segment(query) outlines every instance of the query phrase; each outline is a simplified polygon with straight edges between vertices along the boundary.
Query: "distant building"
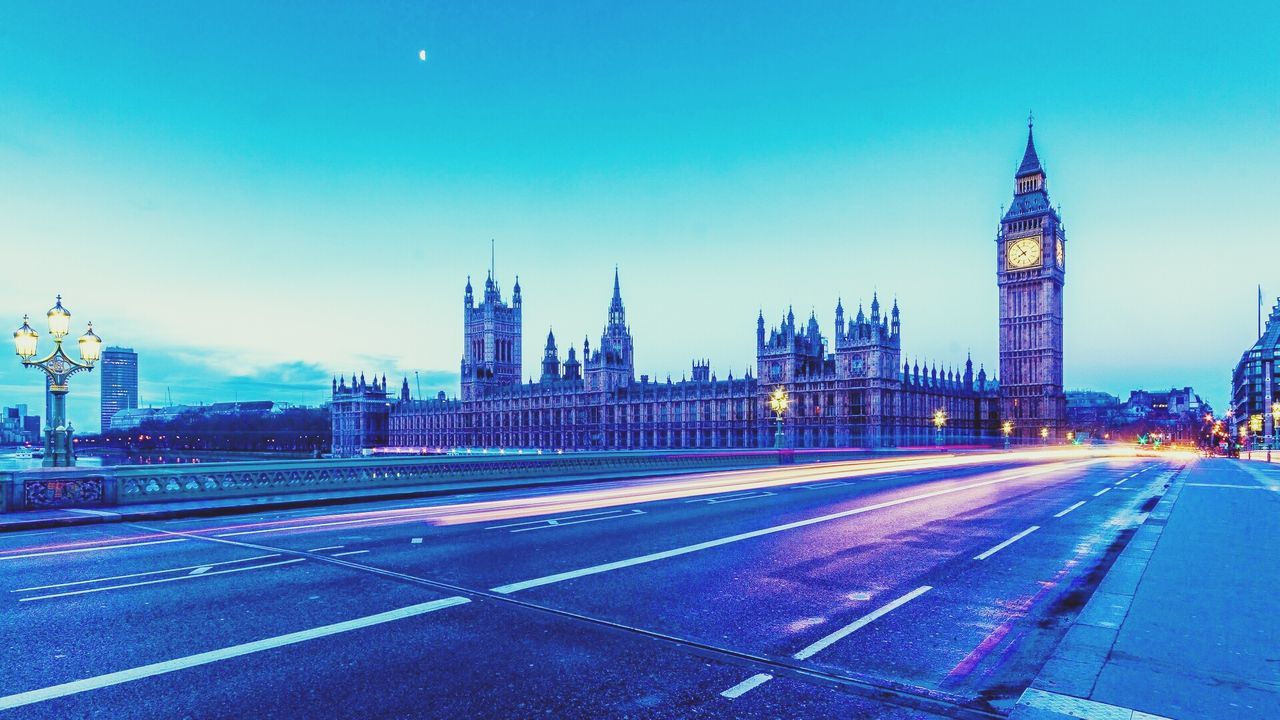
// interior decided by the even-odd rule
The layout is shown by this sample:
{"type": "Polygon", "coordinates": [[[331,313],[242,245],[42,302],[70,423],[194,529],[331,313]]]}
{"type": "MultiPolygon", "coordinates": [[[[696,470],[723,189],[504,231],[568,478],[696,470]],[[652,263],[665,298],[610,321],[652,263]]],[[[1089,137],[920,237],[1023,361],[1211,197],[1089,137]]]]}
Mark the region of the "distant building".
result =
{"type": "Polygon", "coordinates": [[[1266,438],[1274,438],[1276,430],[1271,410],[1274,404],[1280,401],[1280,324],[1280,298],[1272,310],[1262,335],[1253,345],[1243,353],[1232,374],[1232,408],[1236,423],[1248,427],[1251,418],[1260,417],[1262,428],[1261,433],[1251,432],[1260,442],[1267,442],[1266,438]]]}
{"type": "Polygon", "coordinates": [[[155,408],[130,408],[122,409],[111,418],[109,428],[104,428],[104,432],[115,432],[133,429],[148,421],[165,422],[187,414],[216,415],[258,415],[280,411],[289,405],[270,401],[248,401],[215,403],[208,405],[174,405],[155,408]]]}
{"type": "Polygon", "coordinates": [[[1204,430],[1203,417],[1213,409],[1190,386],[1162,391],[1132,390],[1124,403],[1110,393],[1091,391],[1072,391],[1066,393],[1068,424],[1077,432],[1139,434],[1158,431],[1171,440],[1193,440],[1204,430]]]}
{"type": "Polygon", "coordinates": [[[101,404],[100,415],[101,427],[104,432],[111,427],[111,419],[121,410],[138,408],[138,356],[131,348],[119,347],[107,347],[102,353],[100,361],[101,383],[101,404]]]}
{"type": "Polygon", "coordinates": [[[15,406],[4,408],[0,417],[0,443],[7,444],[39,444],[41,437],[41,417],[27,414],[28,409],[26,404],[20,404],[15,406]]]}

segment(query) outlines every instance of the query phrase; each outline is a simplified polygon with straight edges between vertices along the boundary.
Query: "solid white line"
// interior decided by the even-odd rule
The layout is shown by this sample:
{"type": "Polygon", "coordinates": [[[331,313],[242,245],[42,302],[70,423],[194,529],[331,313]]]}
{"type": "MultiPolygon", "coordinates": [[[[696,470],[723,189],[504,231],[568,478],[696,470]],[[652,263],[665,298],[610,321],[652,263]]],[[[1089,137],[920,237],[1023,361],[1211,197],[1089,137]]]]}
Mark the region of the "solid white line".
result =
{"type": "MultiPolygon", "coordinates": [[[[1063,470],[1062,466],[1055,465],[1047,468],[1040,468],[1021,474],[923,493],[829,514],[783,524],[635,557],[494,587],[490,590],[504,595],[528,589],[657,561],[717,547],[741,541],[838,519],[921,500],[1063,470]]],[[[1106,461],[1106,459],[1084,461],[1082,465],[1093,464],[1106,461]]]]}
{"type": "Polygon", "coordinates": [[[769,674],[760,673],[752,676],[746,679],[734,686],[720,693],[721,696],[731,699],[734,699],[770,680],[773,676],[769,674]]]}
{"type": "Polygon", "coordinates": [[[19,598],[19,602],[37,601],[99,592],[120,589],[185,580],[207,578],[233,573],[286,565],[305,561],[305,557],[253,566],[229,569],[224,571],[194,575],[190,574],[180,576],[101,587],[78,590],[46,595],[19,598]]]}
{"type": "Polygon", "coordinates": [[[370,552],[369,550],[357,550],[355,551],[350,551],[339,553],[335,553],[330,556],[332,557],[340,557],[353,555],[362,554],[370,552]]]}
{"type": "Polygon", "coordinates": [[[34,536],[53,534],[55,531],[50,530],[46,531],[25,532],[17,533],[0,533],[0,540],[9,539],[15,539],[34,536]]]}
{"type": "Polygon", "coordinates": [[[1110,491],[1112,489],[1108,487],[1109,488],[1104,488],[1095,493],[1094,492],[1094,497],[1098,497],[1110,491]]]}
{"type": "Polygon", "coordinates": [[[467,603],[469,598],[454,596],[346,621],[152,664],[7,696],[0,697],[0,710],[10,709],[62,697],[249,654],[272,649],[419,615],[467,603]]]}
{"type": "Polygon", "coordinates": [[[344,547],[344,545],[340,545],[336,546],[328,546],[310,549],[308,552],[318,552],[328,550],[333,550],[340,549],[344,547]]]}
{"type": "Polygon", "coordinates": [[[255,560],[278,557],[280,553],[274,553],[235,560],[180,567],[161,570],[143,572],[62,583],[16,589],[9,592],[22,592],[49,589],[138,577],[175,572],[180,572],[202,568],[247,562],[255,560]]]}
{"type": "Polygon", "coordinates": [[[1054,515],[1055,518],[1060,518],[1085,504],[1086,501],[1079,501],[1054,515]]]}
{"type": "Polygon", "coordinates": [[[112,545],[39,552],[15,555],[0,556],[0,561],[36,557],[117,549],[178,542],[186,542],[185,537],[184,538],[170,539],[126,544],[112,545]]]}
{"type": "Polygon", "coordinates": [[[739,500],[752,499],[773,496],[777,493],[765,491],[746,491],[746,492],[707,498],[698,498],[684,501],[686,504],[699,502],[709,504],[717,504],[739,500]]]}
{"type": "Polygon", "coordinates": [[[793,655],[796,660],[804,660],[899,607],[931,590],[933,586],[922,586],[861,617],[852,623],[820,639],[793,655]]]}
{"type": "Polygon", "coordinates": [[[1017,534],[973,558],[975,560],[984,560],[1033,532],[1039,529],[1040,526],[1032,526],[1027,529],[1017,534]]]}

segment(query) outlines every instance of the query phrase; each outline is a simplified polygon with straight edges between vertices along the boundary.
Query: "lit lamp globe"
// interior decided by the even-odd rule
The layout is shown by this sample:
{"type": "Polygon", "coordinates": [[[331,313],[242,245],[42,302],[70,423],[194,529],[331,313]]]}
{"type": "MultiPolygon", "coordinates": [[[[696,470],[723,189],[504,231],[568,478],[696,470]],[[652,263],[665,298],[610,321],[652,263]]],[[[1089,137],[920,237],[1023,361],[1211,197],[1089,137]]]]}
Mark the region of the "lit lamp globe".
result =
{"type": "Polygon", "coordinates": [[[94,333],[92,323],[90,322],[86,333],[80,337],[78,341],[81,358],[84,363],[88,365],[92,365],[100,359],[102,342],[101,338],[94,333]]]}
{"type": "Polygon", "coordinates": [[[49,310],[47,314],[50,333],[57,341],[61,341],[62,338],[69,334],[71,313],[61,305],[61,296],[57,295],[55,306],[49,310]]]}
{"type": "Polygon", "coordinates": [[[38,339],[38,334],[29,324],[29,316],[24,316],[24,323],[13,335],[17,355],[25,360],[29,359],[35,355],[38,339]]]}

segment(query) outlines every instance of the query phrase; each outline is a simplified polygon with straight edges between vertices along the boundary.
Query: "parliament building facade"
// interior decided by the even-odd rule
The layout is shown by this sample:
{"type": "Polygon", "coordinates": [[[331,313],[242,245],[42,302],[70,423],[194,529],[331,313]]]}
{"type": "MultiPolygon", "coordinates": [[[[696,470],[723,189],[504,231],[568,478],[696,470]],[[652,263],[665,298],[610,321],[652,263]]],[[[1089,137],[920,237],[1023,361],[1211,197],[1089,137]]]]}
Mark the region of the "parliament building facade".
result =
{"type": "Polygon", "coordinates": [[[997,280],[1000,296],[1000,384],[967,359],[953,369],[925,367],[903,360],[901,314],[896,299],[886,311],[874,294],[869,310],[846,320],[843,304],[837,300],[832,339],[825,337],[814,314],[799,325],[791,309],[770,329],[761,313],[756,320],[756,370],[740,378],[717,378],[707,361],[693,361],[690,375],[677,382],[635,375],[634,345],[616,272],[605,328],[595,347],[585,338],[580,351],[571,345],[562,361],[556,338],[548,332],[537,381],[522,381],[522,293],[517,279],[508,303],[490,272],[478,302],[469,279],[464,291],[461,393],[457,398],[412,399],[406,377],[397,394],[388,391],[386,378],[334,379],[331,403],[333,455],[348,456],[375,449],[432,452],[473,449],[584,450],[728,448],[772,448],[776,420],[769,408],[769,395],[781,386],[791,399],[782,424],[787,446],[803,448],[924,446],[935,442],[934,412],[945,411],[947,444],[998,443],[1002,419],[1012,419],[1017,436],[1037,439],[1042,427],[1055,439],[1065,427],[1065,398],[1062,387],[1062,293],[1066,236],[1059,215],[1049,206],[1044,177],[1029,129],[1026,153],[1016,175],[1015,198],[997,230],[997,280]]]}

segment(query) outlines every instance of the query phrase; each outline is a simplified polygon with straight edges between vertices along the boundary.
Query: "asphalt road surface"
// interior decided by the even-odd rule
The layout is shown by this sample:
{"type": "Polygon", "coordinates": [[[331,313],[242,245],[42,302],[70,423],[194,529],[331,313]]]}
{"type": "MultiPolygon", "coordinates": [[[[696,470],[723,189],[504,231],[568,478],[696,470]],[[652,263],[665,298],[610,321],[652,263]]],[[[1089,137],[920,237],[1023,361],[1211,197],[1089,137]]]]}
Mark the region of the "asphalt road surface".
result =
{"type": "Polygon", "coordinates": [[[1035,452],[843,462],[596,483],[583,486],[303,509],[244,516],[105,525],[0,535],[0,718],[372,718],[1001,717],[1011,709],[1178,465],[1166,459],[1035,452]]]}

